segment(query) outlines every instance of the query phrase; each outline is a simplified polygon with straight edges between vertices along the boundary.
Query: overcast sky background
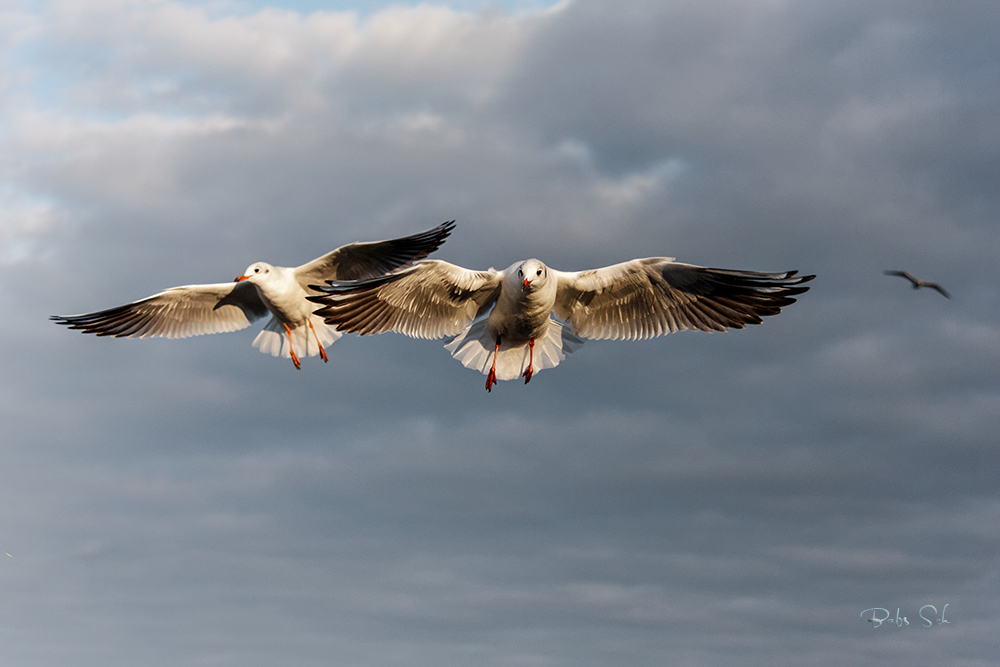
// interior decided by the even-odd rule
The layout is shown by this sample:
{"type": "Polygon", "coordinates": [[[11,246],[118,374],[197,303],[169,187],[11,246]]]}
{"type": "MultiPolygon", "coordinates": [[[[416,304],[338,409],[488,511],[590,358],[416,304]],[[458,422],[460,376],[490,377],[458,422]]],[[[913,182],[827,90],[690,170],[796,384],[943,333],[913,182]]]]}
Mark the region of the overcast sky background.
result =
{"type": "Polygon", "coordinates": [[[17,667],[486,666],[991,666],[1000,652],[1000,260],[1000,13],[995,2],[795,0],[385,3],[158,0],[6,0],[0,14],[0,663],[17,667]],[[121,305],[174,285],[229,281],[255,260],[295,266],[345,243],[409,235],[455,218],[458,228],[436,256],[478,270],[536,256],[559,270],[583,270],[648,255],[725,268],[816,273],[811,292],[761,326],[720,334],[682,333],[644,342],[590,341],[555,369],[484,391],[484,378],[450,358],[441,341],[347,336],[299,370],[250,347],[259,325],[241,332],[181,340],[116,340],[70,332],[47,318],[121,305]],[[952,300],[881,273],[900,268],[945,285],[952,300]],[[860,614],[873,606],[901,612],[910,625],[873,628],[860,614]],[[946,623],[924,629],[918,609],[947,606],[946,623]]]}

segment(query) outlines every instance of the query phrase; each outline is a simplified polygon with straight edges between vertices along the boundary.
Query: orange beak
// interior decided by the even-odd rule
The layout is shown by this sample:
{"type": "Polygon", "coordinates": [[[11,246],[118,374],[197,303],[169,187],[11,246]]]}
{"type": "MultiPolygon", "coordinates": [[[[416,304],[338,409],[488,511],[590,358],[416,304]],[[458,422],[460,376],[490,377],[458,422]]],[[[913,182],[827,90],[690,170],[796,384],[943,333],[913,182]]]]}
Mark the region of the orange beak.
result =
{"type": "Polygon", "coordinates": [[[249,276],[244,275],[240,275],[233,281],[235,282],[239,282],[244,281],[249,279],[249,276]]]}
{"type": "Polygon", "coordinates": [[[530,285],[532,281],[528,279],[525,279],[523,285],[522,290],[525,289],[527,289],[530,285]]]}

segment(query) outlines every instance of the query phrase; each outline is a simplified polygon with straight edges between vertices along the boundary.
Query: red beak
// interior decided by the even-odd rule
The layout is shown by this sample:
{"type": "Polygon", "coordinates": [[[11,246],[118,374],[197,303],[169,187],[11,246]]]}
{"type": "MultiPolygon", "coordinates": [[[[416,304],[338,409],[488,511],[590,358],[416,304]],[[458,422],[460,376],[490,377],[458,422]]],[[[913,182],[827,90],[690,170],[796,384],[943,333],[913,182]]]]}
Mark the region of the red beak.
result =
{"type": "Polygon", "coordinates": [[[528,288],[532,281],[528,279],[525,279],[523,285],[522,290],[528,288]]]}
{"type": "Polygon", "coordinates": [[[244,275],[240,275],[233,281],[235,282],[239,282],[244,281],[249,279],[249,276],[244,275]]]}

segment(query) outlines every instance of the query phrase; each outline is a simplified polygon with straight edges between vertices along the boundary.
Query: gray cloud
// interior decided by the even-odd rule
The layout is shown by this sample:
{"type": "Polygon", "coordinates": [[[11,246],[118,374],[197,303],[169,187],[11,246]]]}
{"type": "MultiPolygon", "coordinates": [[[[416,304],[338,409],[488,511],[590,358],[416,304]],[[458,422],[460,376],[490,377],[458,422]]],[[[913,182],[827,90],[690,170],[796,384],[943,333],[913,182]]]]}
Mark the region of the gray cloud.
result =
{"type": "Polygon", "coordinates": [[[424,4],[355,14],[110,1],[19,4],[1,11],[0,260],[3,456],[0,468],[0,612],[4,663],[39,665],[410,665],[993,664],[997,522],[995,423],[1000,404],[997,299],[997,17],[988,4],[890,3],[570,2],[536,12],[458,11],[424,4]],[[640,256],[666,255],[709,266],[818,273],[810,293],[763,325],[719,335],[683,333],[645,342],[590,341],[555,369],[484,392],[484,379],[451,360],[440,341],[346,336],[332,347],[329,364],[307,358],[301,371],[253,350],[251,331],[174,341],[97,339],[53,326],[46,318],[123,304],[173,285],[230,280],[253,260],[294,266],[344,243],[410,234],[455,217],[459,227],[437,256],[471,268],[501,267],[533,255],[562,270],[592,268],[640,256]],[[946,285],[951,301],[881,273],[902,268],[946,285]],[[873,628],[860,615],[870,607],[899,608],[910,626],[873,628]],[[949,604],[945,624],[924,628],[918,611],[949,604]]]}

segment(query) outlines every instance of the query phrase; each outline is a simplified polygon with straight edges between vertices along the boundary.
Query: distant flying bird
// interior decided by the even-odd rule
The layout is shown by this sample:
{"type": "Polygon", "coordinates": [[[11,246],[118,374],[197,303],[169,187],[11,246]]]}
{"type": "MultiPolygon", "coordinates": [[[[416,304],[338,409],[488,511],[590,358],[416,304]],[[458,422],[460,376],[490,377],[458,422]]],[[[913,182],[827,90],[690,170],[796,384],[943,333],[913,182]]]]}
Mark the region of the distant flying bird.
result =
{"type": "Polygon", "coordinates": [[[328,358],[323,345],[331,345],[342,334],[311,313],[316,307],[305,298],[312,293],[308,285],[329,280],[353,280],[371,278],[408,265],[436,250],[447,238],[454,226],[453,220],[422,233],[394,240],[349,244],[296,268],[275,266],[262,262],[251,264],[234,282],[174,287],[136,302],[99,312],[70,316],[51,316],[57,323],[100,336],[139,338],[155,337],[176,338],[240,330],[270,313],[271,319],[252,343],[263,352],[292,359],[297,369],[301,366],[296,350],[308,356],[320,355],[325,362],[328,358]]]}
{"type": "Polygon", "coordinates": [[[914,289],[918,289],[922,287],[926,287],[934,289],[941,293],[945,298],[950,298],[949,293],[937,283],[918,279],[906,271],[890,270],[885,270],[884,274],[893,276],[897,276],[905,278],[911,282],[914,289]]]}
{"type": "Polygon", "coordinates": [[[312,286],[325,294],[308,298],[324,306],[315,312],[340,331],[367,334],[392,331],[419,338],[456,337],[445,346],[463,365],[487,374],[487,391],[499,381],[524,376],[526,384],[538,370],[554,367],[587,339],[645,339],[680,330],[722,331],[760,323],[762,316],[774,315],[809,288],[800,285],[816,276],[794,276],[798,272],[767,273],[715,269],[673,262],[673,258],[658,257],[634,260],[594,270],[575,272],[554,271],[536,258],[518,262],[503,270],[472,271],[440,260],[425,260],[397,273],[355,282],[330,281],[330,286],[312,286]]]}

